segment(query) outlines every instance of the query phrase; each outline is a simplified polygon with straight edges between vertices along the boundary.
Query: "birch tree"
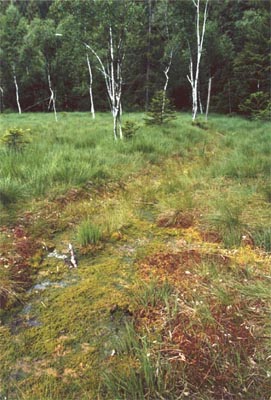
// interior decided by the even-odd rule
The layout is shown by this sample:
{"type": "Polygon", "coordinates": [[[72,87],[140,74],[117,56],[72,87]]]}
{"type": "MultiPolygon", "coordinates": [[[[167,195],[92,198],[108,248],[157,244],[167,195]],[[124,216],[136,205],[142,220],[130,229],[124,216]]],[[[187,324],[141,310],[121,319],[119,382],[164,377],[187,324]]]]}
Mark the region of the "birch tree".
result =
{"type": "Polygon", "coordinates": [[[150,58],[151,52],[151,39],[152,33],[153,15],[153,11],[152,0],[148,0],[147,11],[148,9],[148,25],[147,44],[147,48],[146,69],[146,82],[145,103],[145,110],[148,111],[149,103],[149,94],[150,78],[151,62],[150,58]]]}
{"type": "Polygon", "coordinates": [[[0,112],[2,113],[4,109],[4,90],[2,86],[0,86],[0,112]]]}
{"type": "Polygon", "coordinates": [[[95,112],[93,96],[92,88],[93,82],[93,78],[91,66],[88,54],[87,52],[86,57],[87,63],[89,75],[89,92],[90,100],[91,110],[92,118],[95,119],[95,112]]]}
{"type": "Polygon", "coordinates": [[[48,87],[50,95],[48,105],[48,111],[53,110],[56,123],[58,121],[56,107],[56,92],[57,70],[57,48],[59,44],[56,37],[54,20],[47,19],[45,22],[39,19],[35,19],[32,24],[30,32],[31,32],[29,40],[29,43],[37,47],[37,51],[36,56],[42,61],[45,78],[45,82],[47,82],[48,87]]]}
{"type": "Polygon", "coordinates": [[[95,4],[96,8],[96,14],[99,18],[95,35],[95,39],[94,43],[85,43],[86,48],[89,49],[96,59],[98,69],[102,74],[105,83],[106,91],[113,119],[113,133],[115,141],[123,138],[121,121],[122,113],[123,76],[125,56],[125,50],[130,31],[133,27],[134,10],[137,6],[133,1],[117,2],[107,0],[103,4],[99,3],[95,4]]]}
{"type": "Polygon", "coordinates": [[[172,13],[172,9],[170,13],[169,7],[170,5],[168,0],[164,0],[160,5],[160,9],[158,6],[157,15],[159,20],[157,24],[161,26],[161,37],[164,42],[163,68],[163,72],[165,79],[162,92],[163,93],[162,100],[162,107],[161,111],[163,116],[165,111],[165,107],[167,95],[167,91],[169,80],[169,73],[172,65],[173,55],[175,45],[176,37],[176,31],[175,34],[175,38],[169,27],[171,22],[173,24],[172,13]]]}
{"type": "Polygon", "coordinates": [[[186,76],[191,86],[192,92],[192,120],[194,121],[196,117],[198,109],[198,93],[199,79],[200,65],[203,48],[204,37],[205,33],[207,16],[208,0],[206,0],[205,5],[202,25],[201,27],[200,20],[200,0],[192,0],[193,4],[196,9],[196,56],[194,61],[194,59],[189,41],[188,43],[190,55],[189,75],[186,76]]]}
{"type": "Polygon", "coordinates": [[[27,24],[25,19],[20,16],[19,12],[15,6],[12,3],[7,9],[6,14],[2,16],[1,21],[1,33],[0,37],[1,45],[1,57],[7,73],[5,75],[7,79],[11,78],[13,84],[15,96],[14,96],[19,115],[22,111],[20,100],[20,88],[18,82],[18,71],[20,71],[20,54],[24,36],[27,30],[27,24]]]}
{"type": "Polygon", "coordinates": [[[55,119],[56,123],[58,121],[56,109],[56,102],[55,93],[52,86],[50,72],[50,68],[48,64],[47,67],[47,75],[48,83],[50,94],[49,102],[48,107],[49,112],[51,108],[51,105],[54,112],[55,119]]]}
{"type": "Polygon", "coordinates": [[[21,115],[21,108],[19,96],[19,90],[17,82],[16,71],[15,65],[13,65],[13,78],[16,94],[16,101],[19,115],[20,113],[21,115]]]}
{"type": "MultiPolygon", "coordinates": [[[[85,45],[92,37],[95,29],[94,22],[89,27],[89,21],[87,18],[91,20],[94,19],[94,15],[85,15],[84,11],[80,12],[80,7],[83,7],[85,12],[85,7],[92,9],[93,3],[89,2],[84,4],[81,2],[73,2],[71,11],[74,15],[69,14],[63,18],[57,29],[58,31],[54,36],[61,37],[61,47],[58,53],[60,62],[65,64],[66,72],[66,79],[75,86],[76,89],[72,91],[81,96],[85,96],[87,86],[87,88],[92,118],[95,119],[95,111],[93,91],[94,76],[93,73],[93,62],[85,45]],[[88,83],[86,85],[86,71],[88,83]],[[70,64],[72,59],[72,67],[70,64]]],[[[64,83],[64,87],[67,87],[67,83],[64,83]]]]}
{"type": "Polygon", "coordinates": [[[113,118],[113,132],[115,140],[123,138],[121,123],[121,114],[122,106],[121,108],[122,85],[122,65],[124,57],[123,47],[122,49],[123,38],[121,36],[116,46],[113,40],[112,28],[110,25],[109,29],[108,52],[107,63],[103,62],[101,58],[95,50],[89,45],[85,43],[86,48],[90,50],[94,55],[98,61],[99,65],[99,69],[103,75],[105,82],[108,97],[113,118]]]}
{"type": "Polygon", "coordinates": [[[205,119],[207,122],[208,118],[209,108],[210,101],[211,89],[212,81],[213,77],[211,77],[209,78],[208,87],[208,92],[207,99],[206,108],[205,119]]]}

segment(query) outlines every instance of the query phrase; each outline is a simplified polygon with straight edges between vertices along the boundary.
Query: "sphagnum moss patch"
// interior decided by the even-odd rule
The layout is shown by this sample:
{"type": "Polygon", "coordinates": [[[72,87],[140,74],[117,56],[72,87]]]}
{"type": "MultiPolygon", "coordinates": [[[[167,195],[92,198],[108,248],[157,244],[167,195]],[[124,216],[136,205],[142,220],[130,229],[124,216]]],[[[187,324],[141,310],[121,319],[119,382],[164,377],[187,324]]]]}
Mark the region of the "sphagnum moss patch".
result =
{"type": "MultiPolygon", "coordinates": [[[[28,153],[3,154],[5,179],[12,179],[16,169],[16,185],[24,185],[23,202],[0,206],[3,211],[1,234],[1,267],[5,272],[13,269],[14,262],[22,262],[16,271],[19,296],[0,310],[2,325],[0,330],[1,384],[0,396],[12,399],[128,399],[183,398],[217,400],[221,398],[267,400],[270,391],[268,362],[270,355],[268,320],[270,309],[270,254],[268,244],[268,198],[262,193],[269,178],[266,167],[266,133],[252,122],[215,117],[207,131],[192,126],[186,116],[179,116],[173,125],[158,133],[155,128],[140,128],[135,140],[115,145],[110,137],[109,116],[99,115],[94,125],[84,114],[68,115],[56,124],[48,123],[45,115],[33,114],[21,120],[23,130],[31,127],[32,137],[28,153]],[[77,231],[84,220],[102,229],[98,244],[80,242],[77,231]],[[79,265],[77,269],[68,269],[61,258],[49,258],[48,254],[68,255],[68,243],[75,247],[79,265]],[[232,242],[225,236],[233,228],[232,217],[237,237],[232,242]],[[252,163],[248,169],[245,156],[249,152],[252,163]],[[34,281],[30,289],[26,271],[34,281]],[[219,216],[214,225],[211,217],[215,215],[219,216]],[[236,214],[231,212],[235,205],[239,207],[236,214]],[[238,150],[243,156],[237,161],[238,150]],[[75,138],[73,123],[78,134],[75,138]]],[[[13,123],[16,117],[10,115],[5,117],[5,131],[13,123]]],[[[141,114],[134,118],[140,123],[141,114]]]]}

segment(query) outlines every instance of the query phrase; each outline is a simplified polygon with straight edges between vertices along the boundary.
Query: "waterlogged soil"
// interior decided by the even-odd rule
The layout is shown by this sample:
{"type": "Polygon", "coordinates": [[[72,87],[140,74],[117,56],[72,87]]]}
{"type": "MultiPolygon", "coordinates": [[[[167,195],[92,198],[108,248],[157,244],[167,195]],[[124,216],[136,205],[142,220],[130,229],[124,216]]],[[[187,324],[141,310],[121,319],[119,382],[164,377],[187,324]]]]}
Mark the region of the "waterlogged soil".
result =
{"type": "Polygon", "coordinates": [[[23,390],[28,398],[44,398],[41,394],[37,397],[35,393],[45,393],[48,384],[55,387],[61,378],[64,384],[59,385],[59,398],[78,398],[76,393],[82,392],[82,386],[88,394],[86,398],[96,398],[101,380],[101,364],[115,355],[114,344],[119,340],[125,327],[126,322],[132,318],[131,288],[134,284],[136,270],[134,265],[138,250],[149,240],[136,238],[129,241],[127,239],[108,242],[103,250],[95,249],[89,255],[87,251],[78,251],[79,267],[70,269],[63,263],[67,253],[62,244],[59,250],[43,250],[43,255],[34,275],[32,286],[27,288],[15,311],[5,315],[2,322],[9,331],[11,336],[7,343],[10,348],[3,388],[1,395],[9,394],[9,398],[17,398],[19,390],[23,390]]]}
{"type": "MultiPolygon", "coordinates": [[[[6,236],[3,255],[0,260],[4,268],[14,265],[16,281],[22,277],[23,291],[13,302],[12,311],[1,313],[0,336],[2,353],[0,360],[3,366],[0,373],[0,398],[17,399],[117,400],[104,384],[107,372],[120,371],[128,380],[129,370],[134,369],[137,377],[141,377],[144,368],[132,352],[119,352],[118,345],[127,339],[127,324],[133,322],[140,344],[147,335],[151,337],[153,348],[147,349],[146,357],[153,358],[155,369],[159,371],[158,361],[177,371],[178,376],[186,375],[187,385],[178,382],[178,397],[183,393],[195,400],[197,391],[207,386],[212,399],[230,398],[230,389],[238,376],[239,368],[251,362],[250,374],[256,370],[257,354],[263,347],[261,326],[269,306],[268,286],[270,255],[250,246],[227,249],[223,247],[220,235],[214,231],[202,230],[198,223],[198,210],[158,212],[154,202],[141,201],[136,190],[121,221],[119,214],[124,211],[117,206],[122,199],[123,189],[118,187],[105,187],[96,192],[94,201],[88,193],[74,189],[34,212],[25,213],[18,224],[11,228],[2,228],[2,234],[6,236]],[[114,215],[116,225],[95,245],[80,246],[75,234],[79,210],[86,215],[99,209],[103,219],[106,211],[110,224],[114,215]],[[78,258],[78,268],[68,268],[64,261],[68,254],[67,247],[69,242],[73,242],[78,258]],[[156,295],[165,288],[170,288],[170,295],[165,297],[156,295]],[[146,291],[142,293],[142,286],[146,285],[146,291]]],[[[244,393],[248,386],[255,387],[258,377],[246,379],[238,386],[244,393]]],[[[267,393],[266,374],[260,378],[262,386],[267,393]]],[[[148,393],[147,378],[143,377],[141,382],[148,393]]]]}

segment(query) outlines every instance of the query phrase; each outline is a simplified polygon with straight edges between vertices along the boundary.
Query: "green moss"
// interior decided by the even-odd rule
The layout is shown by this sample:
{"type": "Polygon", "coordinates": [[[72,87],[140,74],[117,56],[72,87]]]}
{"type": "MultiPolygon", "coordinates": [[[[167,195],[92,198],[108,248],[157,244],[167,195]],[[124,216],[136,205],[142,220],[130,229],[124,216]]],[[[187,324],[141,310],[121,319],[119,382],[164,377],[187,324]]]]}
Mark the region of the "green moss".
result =
{"type": "MultiPolygon", "coordinates": [[[[44,284],[43,290],[39,287],[24,294],[15,310],[1,310],[0,340],[1,385],[0,398],[9,394],[10,398],[45,399],[135,399],[153,397],[175,398],[187,387],[195,397],[211,398],[207,383],[215,384],[214,368],[221,364],[220,376],[228,376],[226,387],[244,394],[242,384],[249,377],[266,385],[260,365],[257,371],[243,361],[237,371],[232,355],[237,348],[230,346],[232,353],[227,353],[227,348],[215,356],[215,347],[211,347],[207,357],[214,357],[205,372],[208,382],[200,389],[193,377],[205,368],[200,359],[193,363],[192,377],[190,363],[185,364],[174,351],[189,342],[180,342],[184,334],[189,334],[189,341],[198,340],[196,354],[210,342],[210,330],[219,328],[217,310],[227,311],[235,306],[237,326],[255,326],[259,338],[266,335],[270,301],[268,290],[270,271],[268,248],[269,231],[266,227],[271,215],[262,188],[267,187],[265,170],[266,152],[266,133],[256,126],[237,119],[235,123],[216,116],[207,132],[192,125],[187,115],[178,116],[174,124],[162,131],[147,126],[136,135],[135,140],[112,145],[109,129],[109,116],[98,116],[94,124],[82,114],[66,115],[57,125],[49,123],[44,115],[29,115],[21,124],[33,124],[33,140],[29,145],[31,157],[18,155],[16,161],[11,154],[3,157],[3,173],[24,183],[27,196],[14,210],[13,224],[21,226],[36,242],[37,248],[29,261],[34,272],[35,283],[44,284]],[[81,246],[76,234],[83,220],[89,220],[101,232],[100,243],[81,246]],[[67,245],[72,242],[79,260],[79,269],[68,269],[61,259],[47,257],[51,249],[67,255],[67,245]],[[172,272],[161,260],[148,266],[148,259],[156,260],[157,253],[182,254],[189,260],[172,266],[172,272]],[[203,233],[220,233],[226,236],[233,231],[235,248],[226,248],[223,242],[212,243],[204,238],[203,233]],[[189,212],[193,215],[191,227],[181,226],[175,218],[171,224],[159,224],[159,217],[172,214],[179,217],[189,212]],[[258,248],[239,246],[241,234],[251,233],[258,248]],[[250,172],[244,163],[246,153],[254,159],[250,172]],[[223,365],[240,375],[240,379],[223,372],[223,365]],[[76,139],[72,124],[82,122],[76,139]],[[182,326],[182,321],[187,322],[177,338],[172,337],[182,326]],[[205,255],[214,255],[213,262],[206,263],[205,255]],[[173,362],[177,372],[170,369],[173,362]],[[170,287],[164,276],[169,276],[170,287]],[[110,171],[109,176],[100,172],[110,171]],[[133,333],[126,328],[133,326],[133,333]],[[243,156],[238,160],[238,151],[243,156]]],[[[0,233],[4,258],[12,250],[13,238],[0,233]]],[[[263,366],[265,343],[259,339],[253,350],[263,366]]],[[[254,399],[260,399],[255,390],[254,399]]],[[[3,274],[7,270],[0,264],[3,274]]],[[[8,128],[8,116],[4,128],[8,128]]]]}

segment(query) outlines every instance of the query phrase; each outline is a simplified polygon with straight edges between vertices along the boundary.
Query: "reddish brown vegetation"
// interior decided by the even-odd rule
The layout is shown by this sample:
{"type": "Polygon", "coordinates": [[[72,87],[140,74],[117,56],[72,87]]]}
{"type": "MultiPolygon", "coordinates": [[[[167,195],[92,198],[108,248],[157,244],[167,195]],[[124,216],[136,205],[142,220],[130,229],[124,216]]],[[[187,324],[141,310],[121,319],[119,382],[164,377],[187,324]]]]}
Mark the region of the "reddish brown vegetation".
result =
{"type": "Polygon", "coordinates": [[[21,224],[13,228],[3,227],[1,229],[2,234],[7,238],[7,240],[1,249],[0,268],[5,270],[6,283],[4,285],[1,290],[0,307],[2,308],[6,305],[10,293],[18,293],[30,287],[32,281],[31,276],[32,272],[30,266],[30,260],[37,250],[37,243],[30,237],[28,235],[25,229],[21,224]],[[8,285],[6,289],[5,285],[8,285]]]}
{"type": "Polygon", "coordinates": [[[240,366],[237,362],[246,363],[248,358],[253,356],[256,345],[256,340],[250,327],[251,309],[257,309],[256,304],[250,305],[238,299],[229,306],[218,303],[217,298],[206,293],[205,280],[196,274],[197,266],[204,262],[214,263],[222,268],[229,266],[230,259],[219,254],[206,254],[193,250],[187,250],[179,253],[159,253],[146,257],[140,265],[140,271],[146,278],[155,276],[158,280],[158,284],[166,279],[176,290],[180,297],[179,302],[179,309],[175,315],[167,315],[167,310],[162,301],[156,304],[141,308],[135,312],[136,325],[139,330],[146,327],[160,331],[162,338],[160,352],[169,362],[174,363],[175,370],[185,371],[189,382],[199,388],[203,385],[210,384],[210,391],[216,399],[224,398],[223,388],[228,387],[229,383],[237,379],[240,366]],[[198,301],[202,295],[205,303],[198,301]]]}
{"type": "Polygon", "coordinates": [[[201,230],[200,235],[203,241],[211,243],[220,243],[222,240],[221,236],[218,232],[212,231],[202,231],[201,230]]]}
{"type": "Polygon", "coordinates": [[[55,201],[57,205],[65,207],[67,204],[81,200],[87,198],[88,196],[87,192],[83,189],[80,189],[72,188],[65,193],[65,195],[61,195],[57,197],[55,201]]]}
{"type": "Polygon", "coordinates": [[[143,276],[146,277],[154,276],[162,280],[168,280],[178,287],[186,287],[189,280],[190,291],[192,287],[191,284],[192,282],[196,283],[199,279],[199,278],[195,271],[197,266],[203,263],[213,263],[224,266],[228,266],[230,262],[229,258],[220,254],[205,254],[195,250],[184,250],[186,251],[175,253],[158,253],[147,257],[140,263],[140,271],[143,276]]]}
{"type": "Polygon", "coordinates": [[[165,312],[165,308],[163,304],[159,303],[154,306],[153,306],[149,304],[147,308],[146,307],[138,309],[134,313],[135,326],[140,330],[141,327],[150,327],[152,328],[157,327],[157,329],[161,330],[165,324],[166,319],[165,312]]]}
{"type": "Polygon", "coordinates": [[[238,357],[241,361],[252,355],[255,347],[255,339],[249,328],[240,316],[240,307],[244,307],[244,305],[236,305],[232,307],[226,307],[221,305],[214,308],[211,312],[211,319],[204,324],[193,316],[184,312],[179,313],[174,320],[169,322],[164,330],[164,352],[170,360],[182,362],[194,366],[194,368],[187,368],[190,382],[198,385],[210,380],[215,383],[217,388],[221,388],[234,378],[238,371],[239,366],[234,367],[234,359],[238,357]]]}
{"type": "Polygon", "coordinates": [[[190,227],[194,224],[195,218],[195,216],[190,212],[186,212],[176,211],[174,212],[170,212],[163,214],[160,215],[157,220],[157,225],[160,227],[183,228],[186,229],[190,227]]]}

